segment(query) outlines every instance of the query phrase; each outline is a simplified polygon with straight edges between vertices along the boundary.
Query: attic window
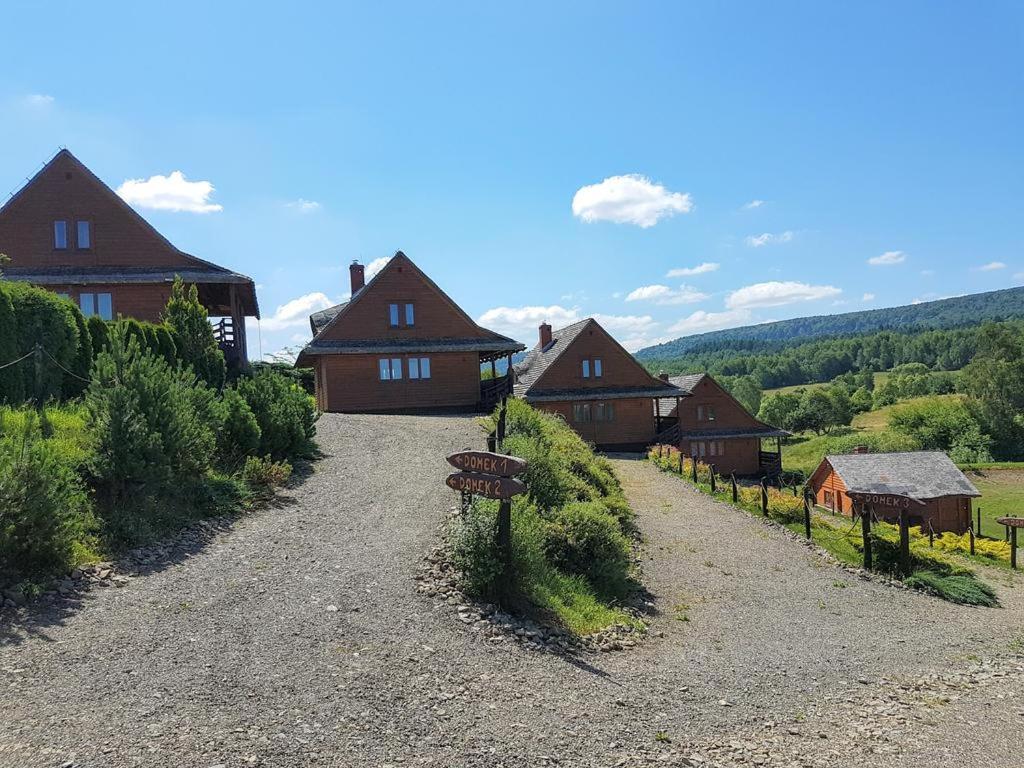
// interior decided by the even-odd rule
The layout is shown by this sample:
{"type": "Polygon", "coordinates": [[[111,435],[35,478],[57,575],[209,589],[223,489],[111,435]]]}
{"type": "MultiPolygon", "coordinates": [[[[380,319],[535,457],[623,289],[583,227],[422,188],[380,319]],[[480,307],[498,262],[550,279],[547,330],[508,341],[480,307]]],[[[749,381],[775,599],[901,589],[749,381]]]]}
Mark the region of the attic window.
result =
{"type": "Polygon", "coordinates": [[[90,222],[80,220],[76,222],[76,233],[77,237],[76,242],[78,250],[86,250],[91,248],[91,233],[90,222]]]}
{"type": "Polygon", "coordinates": [[[67,221],[63,220],[58,220],[54,222],[54,248],[60,250],[67,249],[68,234],[67,227],[67,221]]]}

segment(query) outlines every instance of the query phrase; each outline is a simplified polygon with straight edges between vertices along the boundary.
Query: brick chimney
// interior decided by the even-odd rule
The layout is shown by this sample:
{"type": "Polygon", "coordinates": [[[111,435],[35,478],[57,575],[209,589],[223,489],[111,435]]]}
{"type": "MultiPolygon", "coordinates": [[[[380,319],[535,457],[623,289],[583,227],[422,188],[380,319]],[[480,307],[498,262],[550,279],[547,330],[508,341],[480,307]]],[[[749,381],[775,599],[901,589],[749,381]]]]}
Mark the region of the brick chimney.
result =
{"type": "Polygon", "coordinates": [[[552,341],[552,329],[551,325],[544,321],[539,327],[539,340],[541,348],[542,349],[546,348],[552,341]]]}
{"type": "Polygon", "coordinates": [[[665,382],[669,382],[669,374],[665,372],[659,372],[658,377],[661,381],[665,382]]]}
{"type": "Polygon", "coordinates": [[[351,294],[354,296],[365,284],[365,267],[354,260],[350,266],[351,294]]]}

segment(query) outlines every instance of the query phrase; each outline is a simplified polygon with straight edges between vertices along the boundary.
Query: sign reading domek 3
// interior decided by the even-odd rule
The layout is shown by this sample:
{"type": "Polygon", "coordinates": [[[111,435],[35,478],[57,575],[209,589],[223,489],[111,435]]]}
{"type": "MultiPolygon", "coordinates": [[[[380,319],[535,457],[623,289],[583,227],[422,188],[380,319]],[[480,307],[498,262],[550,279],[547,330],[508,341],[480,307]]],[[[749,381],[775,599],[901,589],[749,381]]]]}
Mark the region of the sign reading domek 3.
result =
{"type": "Polygon", "coordinates": [[[911,497],[889,494],[875,494],[859,492],[848,492],[847,495],[863,503],[879,507],[906,508],[910,507],[911,497]]]}

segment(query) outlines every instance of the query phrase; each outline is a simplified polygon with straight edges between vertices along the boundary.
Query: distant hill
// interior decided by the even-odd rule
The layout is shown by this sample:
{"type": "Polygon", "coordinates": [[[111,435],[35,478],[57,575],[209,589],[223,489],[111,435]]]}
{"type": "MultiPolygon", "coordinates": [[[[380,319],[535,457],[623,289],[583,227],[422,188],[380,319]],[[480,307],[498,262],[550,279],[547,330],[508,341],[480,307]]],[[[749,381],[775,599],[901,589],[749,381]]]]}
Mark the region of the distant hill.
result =
{"type": "Polygon", "coordinates": [[[635,356],[642,360],[665,360],[695,353],[715,352],[732,349],[736,351],[778,349],[815,339],[873,333],[885,330],[908,332],[923,330],[953,328],[985,322],[1024,318],[1024,286],[902,306],[792,319],[692,335],[640,350],[635,356]]]}

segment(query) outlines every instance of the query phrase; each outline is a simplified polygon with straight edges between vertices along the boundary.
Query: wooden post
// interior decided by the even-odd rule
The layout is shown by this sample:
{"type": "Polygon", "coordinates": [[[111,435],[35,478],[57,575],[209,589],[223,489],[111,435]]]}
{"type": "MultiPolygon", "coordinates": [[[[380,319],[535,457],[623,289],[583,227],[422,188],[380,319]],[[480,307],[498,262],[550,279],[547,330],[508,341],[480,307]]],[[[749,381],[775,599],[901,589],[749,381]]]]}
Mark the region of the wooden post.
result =
{"type": "Polygon", "coordinates": [[[796,497],[798,496],[798,488],[796,484],[794,483],[792,487],[793,496],[796,497]]]}
{"type": "Polygon", "coordinates": [[[716,489],[715,468],[713,464],[710,467],[710,485],[711,493],[714,494],[716,493],[716,489]]]}
{"type": "Polygon", "coordinates": [[[982,535],[981,511],[980,505],[977,509],[977,521],[976,530],[978,535],[982,535]]]}
{"type": "Polygon", "coordinates": [[[495,434],[489,434],[487,437],[487,450],[490,452],[497,452],[497,442],[495,434]]]}
{"type": "Polygon", "coordinates": [[[684,457],[682,452],[680,449],[679,456],[679,474],[683,476],[684,468],[684,457]]]}
{"type": "Polygon", "coordinates": [[[734,472],[730,474],[731,481],[732,499],[733,503],[738,503],[738,488],[734,472]]]}
{"type": "Polygon", "coordinates": [[[934,530],[931,525],[931,523],[929,520],[929,546],[934,548],[934,530]]]}
{"type": "Polygon", "coordinates": [[[760,486],[761,490],[761,502],[762,512],[764,516],[768,517],[768,494],[766,481],[762,478],[760,486]]]}
{"type": "Polygon", "coordinates": [[[697,456],[691,456],[692,478],[693,483],[697,484],[698,480],[697,469],[697,456]]]}
{"type": "Polygon", "coordinates": [[[496,544],[502,563],[502,572],[500,578],[499,593],[506,604],[511,596],[512,576],[513,578],[511,530],[511,500],[501,500],[497,520],[496,544]]]}
{"type": "Polygon", "coordinates": [[[871,571],[873,565],[870,524],[870,517],[868,512],[863,503],[861,503],[860,507],[863,547],[863,563],[865,570],[871,571]]]}
{"type": "Polygon", "coordinates": [[[492,381],[497,378],[496,369],[496,361],[492,358],[490,361],[490,365],[492,377],[492,381]]]}
{"type": "Polygon", "coordinates": [[[1010,528],[1007,524],[1007,526],[1004,526],[1004,541],[1009,541],[1010,537],[1010,528]]]}
{"type": "Polygon", "coordinates": [[[1010,530],[1010,540],[1011,548],[1010,561],[1012,569],[1016,570],[1017,566],[1017,527],[1012,527],[1010,530]]]}
{"type": "Polygon", "coordinates": [[[971,556],[975,555],[975,543],[976,535],[973,529],[969,527],[968,531],[969,535],[969,552],[971,556]]]}
{"type": "Polygon", "coordinates": [[[36,343],[34,349],[34,392],[35,406],[38,412],[42,413],[44,406],[43,367],[43,349],[40,343],[36,343]]]}
{"type": "Polygon", "coordinates": [[[805,534],[808,540],[812,540],[811,519],[811,498],[809,494],[805,489],[803,500],[804,504],[804,512],[805,534]]]}
{"type": "Polygon", "coordinates": [[[500,452],[505,437],[506,429],[506,415],[507,399],[502,396],[498,419],[495,438],[495,451],[500,452]]]}
{"type": "MultiPolygon", "coordinates": [[[[905,508],[901,508],[899,516],[899,556],[901,573],[905,576],[910,574],[911,565],[910,552],[910,546],[909,523],[907,512],[905,508]]],[[[972,535],[972,551],[973,549],[973,533],[972,535]]]]}

